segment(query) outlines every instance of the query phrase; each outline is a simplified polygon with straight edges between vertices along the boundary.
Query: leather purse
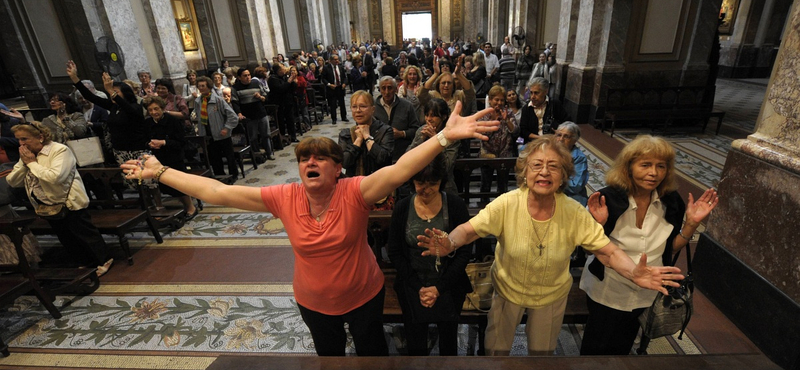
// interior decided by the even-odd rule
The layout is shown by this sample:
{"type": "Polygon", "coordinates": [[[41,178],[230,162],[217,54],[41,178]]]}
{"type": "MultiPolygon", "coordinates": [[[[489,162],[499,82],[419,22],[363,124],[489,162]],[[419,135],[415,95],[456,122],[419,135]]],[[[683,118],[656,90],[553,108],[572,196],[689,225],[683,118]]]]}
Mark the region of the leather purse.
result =
{"type": "MultiPolygon", "coordinates": [[[[693,309],[692,299],[692,295],[694,287],[693,283],[690,245],[686,245],[687,270],[684,280],[680,281],[680,287],[667,287],[668,295],[659,292],[652,305],[645,310],[639,317],[639,321],[643,330],[643,335],[651,339],[671,335],[680,332],[678,339],[681,339],[691,317],[693,309]]],[[[677,252],[673,260],[673,267],[680,255],[680,251],[677,252]]]]}
{"type": "Polygon", "coordinates": [[[469,278],[473,291],[467,294],[463,303],[462,310],[469,311],[475,310],[483,312],[487,312],[491,308],[491,304],[494,291],[491,275],[491,268],[494,262],[494,256],[487,256],[483,262],[470,263],[466,266],[465,270],[469,278]]]}
{"type": "Polygon", "coordinates": [[[65,218],[69,211],[68,207],[66,206],[66,202],[69,196],[77,169],[73,166],[72,173],[73,175],[69,182],[70,186],[63,202],[50,205],[39,201],[34,195],[33,197],[36,201],[35,213],[40,217],[49,220],[61,220],[65,218]]]}

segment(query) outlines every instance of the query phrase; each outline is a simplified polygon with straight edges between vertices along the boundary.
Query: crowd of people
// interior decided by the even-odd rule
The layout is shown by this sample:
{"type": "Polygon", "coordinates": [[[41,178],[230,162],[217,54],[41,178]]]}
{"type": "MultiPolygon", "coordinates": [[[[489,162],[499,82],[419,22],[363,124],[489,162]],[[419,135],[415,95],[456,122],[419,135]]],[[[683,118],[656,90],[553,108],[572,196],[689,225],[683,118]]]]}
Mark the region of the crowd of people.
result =
{"type": "MultiPolygon", "coordinates": [[[[490,43],[436,40],[424,47],[411,40],[393,51],[382,39],[357,45],[340,45],[266,59],[264,65],[237,69],[225,61],[207,77],[191,70],[179,93],[170,79],[152,79],[148,71],[138,73],[139,83],[115,82],[105,73],[101,92],[88,81],[80,81],[75,63],[67,62],[67,73],[74,84],[74,94],[51,93],[52,115],[39,122],[10,128],[18,142],[8,158],[16,161],[7,184],[24,187],[31,202],[54,202],[65,197],[72,216],[59,225],[59,239],[90,263],[105,264],[108,257],[85,212],[86,196],[65,141],[99,135],[109,163],[120,164],[128,180],[150,180],[180,200],[190,218],[198,213],[191,198],[252,211],[269,212],[282,220],[295,254],[294,294],[303,319],[311,332],[318,355],[345,355],[347,323],[358,355],[387,355],[383,331],[384,278],[368,243],[367,220],[372,209],[393,210],[387,253],[398,272],[395,288],[402,310],[410,355],[427,355],[428,324],[438,325],[441,355],[457,355],[457,323],[465,295],[472,290],[464,270],[471,256],[469,244],[491,234],[497,238],[491,275],[495,288],[484,345],[490,355],[509,355],[517,324],[526,313],[529,355],[553,355],[572,282],[568,263],[577,247],[590,253],[579,285],[589,295],[589,318],[581,349],[582,355],[628,354],[638,329],[637,317],[656,295],[683,278],[678,268],[669,266],[671,254],[685,246],[701,221],[713,210],[719,200],[713,188],[685,202],[675,189],[675,150],[659,137],[641,136],[624,147],[606,176],[607,187],[589,196],[586,190],[589,173],[586,157],[577,144],[582,134],[551,90],[556,80],[555,45],[549,44],[536,58],[530,44],[519,50],[506,38],[498,50],[490,43]],[[194,154],[185,135],[207,136],[214,175],[225,174],[223,157],[234,180],[238,173],[232,151],[232,133],[241,123],[256,151],[267,161],[275,155],[265,103],[278,105],[276,126],[293,146],[301,182],[260,188],[232,185],[185,173],[185,160],[194,154]],[[458,193],[465,185],[455,181],[455,160],[470,155],[471,139],[480,139],[480,158],[516,158],[515,172],[518,188],[493,199],[482,199],[480,212],[472,218],[458,193]],[[325,99],[332,124],[355,122],[340,131],[337,142],[327,138],[300,137],[310,125],[308,87],[325,99]]],[[[481,192],[488,193],[495,175],[489,167],[481,170],[481,192]]],[[[25,121],[17,112],[3,109],[4,120],[25,121]]]]}

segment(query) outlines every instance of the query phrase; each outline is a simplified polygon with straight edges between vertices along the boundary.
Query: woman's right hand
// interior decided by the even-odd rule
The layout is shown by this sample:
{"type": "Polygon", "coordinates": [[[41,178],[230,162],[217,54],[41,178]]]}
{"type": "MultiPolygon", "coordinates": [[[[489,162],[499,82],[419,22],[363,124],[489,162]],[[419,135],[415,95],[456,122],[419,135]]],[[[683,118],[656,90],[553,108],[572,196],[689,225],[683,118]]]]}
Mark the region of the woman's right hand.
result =
{"type": "Polygon", "coordinates": [[[607,221],[608,217],[608,209],[606,205],[605,197],[598,192],[594,192],[588,199],[587,206],[590,213],[597,222],[604,226],[607,221]]]}
{"type": "Polygon", "coordinates": [[[102,73],[102,78],[105,90],[106,91],[113,94],[114,89],[113,88],[113,80],[107,72],[102,73]]]}
{"type": "Polygon", "coordinates": [[[153,178],[155,174],[163,165],[152,155],[146,154],[142,156],[142,160],[136,159],[128,160],[120,166],[122,169],[124,174],[127,179],[149,179],[153,178]]]}
{"type": "Polygon", "coordinates": [[[77,75],[77,68],[75,64],[72,60],[67,60],[69,61],[66,63],[66,67],[67,65],[66,71],[72,82],[75,83],[79,82],[80,80],[77,75]]]}
{"type": "Polygon", "coordinates": [[[434,56],[433,63],[433,70],[435,75],[439,75],[440,73],[439,59],[438,56],[434,56]]]}

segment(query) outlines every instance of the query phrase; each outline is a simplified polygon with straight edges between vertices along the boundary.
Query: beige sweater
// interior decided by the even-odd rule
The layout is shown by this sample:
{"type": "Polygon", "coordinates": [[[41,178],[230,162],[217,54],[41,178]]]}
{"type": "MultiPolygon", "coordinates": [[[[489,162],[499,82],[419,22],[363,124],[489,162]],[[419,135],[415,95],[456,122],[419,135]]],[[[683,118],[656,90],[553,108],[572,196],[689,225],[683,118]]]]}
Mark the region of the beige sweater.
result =
{"type": "Polygon", "coordinates": [[[12,171],[6,178],[11,187],[26,187],[26,192],[32,204],[37,204],[31,195],[32,190],[37,192],[37,198],[46,203],[51,204],[63,203],[68,191],[69,197],[66,202],[67,206],[70,210],[79,210],[88,207],[89,200],[81,178],[76,169],[76,160],[72,152],[67,146],[54,142],[50,142],[36,155],[36,162],[32,162],[27,165],[21,160],[17,163],[12,171]],[[29,172],[39,180],[38,185],[43,192],[44,199],[36,189],[28,189],[25,183],[25,177],[29,172]],[[72,171],[76,171],[71,184],[73,188],[69,191],[69,181],[73,176],[72,171]]]}

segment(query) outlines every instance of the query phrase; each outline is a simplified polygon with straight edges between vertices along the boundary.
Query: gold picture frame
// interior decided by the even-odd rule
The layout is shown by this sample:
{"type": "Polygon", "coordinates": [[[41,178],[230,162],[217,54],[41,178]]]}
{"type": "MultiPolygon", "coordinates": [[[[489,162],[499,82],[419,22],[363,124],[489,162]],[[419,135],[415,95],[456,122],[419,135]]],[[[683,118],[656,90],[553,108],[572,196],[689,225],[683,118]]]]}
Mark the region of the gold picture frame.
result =
{"type": "Polygon", "coordinates": [[[192,24],[191,20],[178,20],[179,35],[183,44],[184,51],[195,51],[199,49],[197,41],[192,24]]]}
{"type": "Polygon", "coordinates": [[[739,0],[723,0],[721,6],[719,15],[720,23],[718,30],[719,30],[720,35],[731,35],[732,33],[735,20],[739,4],[739,0]]]}

